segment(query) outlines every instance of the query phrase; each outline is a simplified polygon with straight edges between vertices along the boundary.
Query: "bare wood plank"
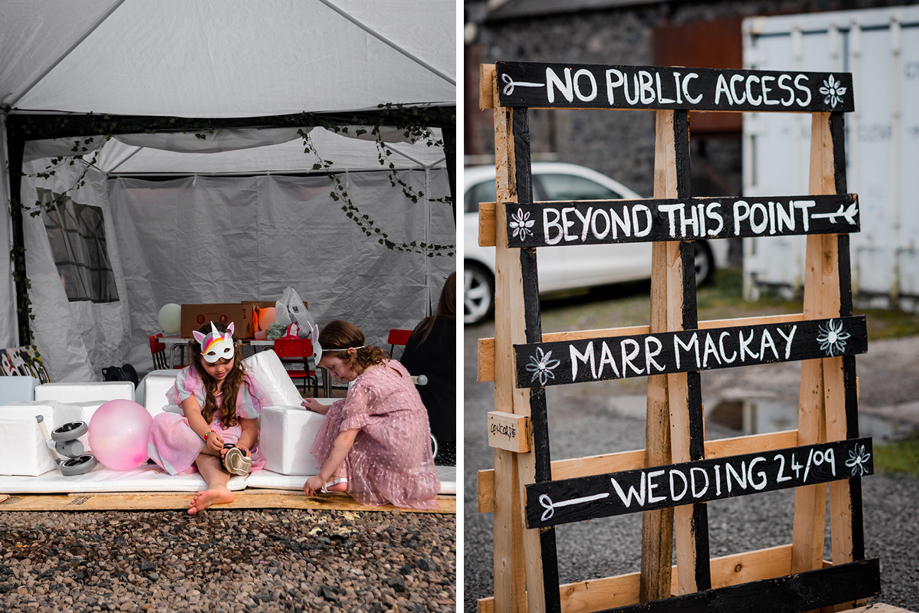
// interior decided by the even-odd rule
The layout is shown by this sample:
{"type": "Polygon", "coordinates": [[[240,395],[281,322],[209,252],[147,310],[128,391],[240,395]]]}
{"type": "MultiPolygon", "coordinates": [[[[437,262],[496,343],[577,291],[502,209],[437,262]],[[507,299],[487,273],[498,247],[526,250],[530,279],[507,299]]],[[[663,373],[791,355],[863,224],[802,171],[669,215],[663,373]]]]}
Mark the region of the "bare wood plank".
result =
{"type": "Polygon", "coordinates": [[[495,108],[496,93],[494,89],[494,85],[496,77],[496,68],[494,64],[480,64],[479,101],[481,111],[495,108]]]}
{"type": "Polygon", "coordinates": [[[489,446],[517,453],[525,453],[531,451],[530,441],[532,437],[530,430],[530,419],[524,415],[518,415],[497,411],[488,412],[488,442],[489,446]]]}
{"type": "MultiPolygon", "coordinates": [[[[495,489],[497,493],[494,522],[494,577],[496,609],[499,613],[522,611],[526,585],[520,488],[516,455],[498,448],[495,452],[495,489]]],[[[526,390],[515,390],[511,346],[525,340],[524,315],[521,292],[521,269],[518,251],[507,250],[506,238],[496,246],[495,333],[496,353],[494,403],[495,410],[513,413],[524,411],[515,407],[526,407],[526,390]]],[[[513,177],[515,162],[510,110],[493,103],[496,162],[496,193],[498,202],[517,201],[516,187],[513,177]]],[[[494,97],[498,93],[493,70],[489,85],[494,97]]],[[[498,214],[502,215],[503,207],[498,207],[498,214]]]]}
{"type": "MultiPolygon", "coordinates": [[[[795,495],[792,573],[821,568],[823,551],[826,501],[826,485],[816,485],[796,489],[795,495]]],[[[811,360],[802,363],[799,396],[799,445],[820,443],[826,440],[826,432],[823,361],[811,360]]],[[[825,313],[825,299],[831,290],[825,278],[824,259],[836,257],[825,251],[825,236],[808,236],[806,246],[804,300],[804,316],[815,319],[825,313]]],[[[832,179],[832,150],[827,113],[814,113],[812,117],[809,193],[817,195],[836,192],[832,179]]],[[[838,311],[827,316],[838,315],[838,311]]]]}
{"type": "Polygon", "coordinates": [[[909,611],[895,606],[882,603],[875,603],[869,606],[861,606],[857,608],[845,610],[843,613],[912,613],[909,611]]]}
{"type": "MultiPolygon", "coordinates": [[[[673,548],[674,509],[662,509],[644,512],[642,518],[642,546],[639,601],[644,602],[657,600],[669,594],[671,582],[671,563],[673,548]]],[[[671,463],[671,427],[669,378],[665,375],[649,376],[646,410],[645,464],[651,466],[671,463]]],[[[672,288],[668,271],[673,243],[653,243],[652,248],[652,267],[649,332],[670,331],[673,323],[670,319],[672,288]]],[[[656,141],[653,197],[658,198],[676,197],[678,192],[674,155],[673,111],[657,111],[655,117],[656,141]]]]}
{"type": "MultiPolygon", "coordinates": [[[[589,613],[600,609],[637,604],[639,595],[640,573],[630,573],[618,576],[559,585],[560,596],[565,613],[589,613]]],[[[791,553],[791,544],[711,559],[713,587],[719,588],[759,580],[769,579],[789,574],[791,553]]],[[[491,613],[495,610],[492,597],[478,600],[478,613],[491,613]]],[[[677,593],[678,586],[676,573],[672,571],[673,583],[664,598],[677,593]]]]}
{"type": "MultiPolygon", "coordinates": [[[[650,334],[650,326],[638,326],[548,333],[542,334],[542,342],[561,342],[583,340],[594,338],[611,338],[646,334],[650,334]]],[[[698,329],[708,329],[741,326],[768,325],[804,321],[804,313],[711,320],[699,322],[698,329]]],[[[478,357],[477,382],[494,381],[494,338],[479,338],[478,343],[478,357]]]]}
{"type": "MultiPolygon", "coordinates": [[[[87,511],[170,510],[187,510],[193,493],[120,493],[116,495],[83,494],[73,495],[52,495],[34,494],[10,496],[0,504],[0,511],[87,511]]],[[[278,508],[373,512],[456,513],[456,498],[452,496],[437,496],[437,509],[429,510],[402,509],[389,505],[375,507],[362,505],[344,493],[330,493],[319,496],[309,496],[299,491],[285,491],[251,492],[247,491],[236,493],[234,501],[228,504],[216,505],[213,509],[241,509],[278,508]]]]}
{"type": "Polygon", "coordinates": [[[495,203],[479,203],[478,218],[478,242],[479,246],[488,247],[494,247],[496,244],[496,234],[495,203]]]}
{"type": "MultiPolygon", "coordinates": [[[[553,479],[562,479],[575,478],[621,471],[642,469],[647,466],[644,450],[638,450],[555,461],[551,465],[553,479]]],[[[763,453],[796,446],[798,437],[796,430],[737,437],[705,442],[705,457],[712,459],[757,452],[763,453]]],[[[478,513],[491,513],[494,508],[494,470],[479,470],[478,475],[478,513]]]]}

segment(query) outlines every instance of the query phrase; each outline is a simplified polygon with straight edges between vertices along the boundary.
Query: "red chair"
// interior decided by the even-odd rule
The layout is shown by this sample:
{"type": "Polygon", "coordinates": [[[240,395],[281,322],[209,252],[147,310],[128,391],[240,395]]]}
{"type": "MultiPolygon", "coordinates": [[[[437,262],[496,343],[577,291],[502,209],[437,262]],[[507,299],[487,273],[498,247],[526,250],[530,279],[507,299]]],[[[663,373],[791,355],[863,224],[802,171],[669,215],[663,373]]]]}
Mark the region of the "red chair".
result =
{"type": "Polygon", "coordinates": [[[390,329],[387,341],[390,345],[390,356],[394,357],[393,353],[394,347],[398,345],[404,347],[407,343],[413,330],[395,329],[390,329]]]}
{"type": "Polygon", "coordinates": [[[287,374],[292,379],[303,379],[303,392],[305,396],[308,381],[312,382],[314,397],[318,397],[319,382],[315,370],[309,370],[308,361],[313,355],[312,343],[310,339],[290,338],[281,338],[274,341],[274,351],[284,364],[301,364],[303,368],[288,369],[287,374]]]}
{"type": "MultiPolygon", "coordinates": [[[[155,369],[170,369],[166,355],[166,345],[157,341],[157,338],[162,337],[162,333],[158,333],[155,335],[150,335],[149,339],[154,366],[155,369]]],[[[179,364],[171,367],[175,369],[180,369],[184,368],[184,364],[179,364]]]]}

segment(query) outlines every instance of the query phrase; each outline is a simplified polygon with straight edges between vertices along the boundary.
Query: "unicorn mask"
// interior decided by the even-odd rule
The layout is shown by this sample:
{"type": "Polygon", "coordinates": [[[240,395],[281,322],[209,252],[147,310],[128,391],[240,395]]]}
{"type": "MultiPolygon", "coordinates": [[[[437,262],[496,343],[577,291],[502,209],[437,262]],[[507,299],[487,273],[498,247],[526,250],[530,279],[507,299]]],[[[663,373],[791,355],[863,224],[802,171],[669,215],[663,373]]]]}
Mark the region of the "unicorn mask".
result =
{"type": "Polygon", "coordinates": [[[221,358],[229,360],[234,356],[235,349],[233,341],[234,323],[230,323],[225,334],[218,331],[211,321],[211,332],[205,335],[197,331],[193,331],[193,335],[195,339],[201,346],[201,354],[205,361],[212,364],[216,362],[221,358]]]}

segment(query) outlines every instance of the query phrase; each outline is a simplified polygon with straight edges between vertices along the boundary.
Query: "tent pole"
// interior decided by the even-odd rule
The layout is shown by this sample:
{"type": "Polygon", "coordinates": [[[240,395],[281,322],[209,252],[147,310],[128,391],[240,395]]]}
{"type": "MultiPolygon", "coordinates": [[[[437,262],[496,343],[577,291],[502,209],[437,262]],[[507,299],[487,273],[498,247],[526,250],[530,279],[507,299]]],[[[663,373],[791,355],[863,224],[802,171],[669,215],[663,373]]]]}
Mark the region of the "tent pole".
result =
{"type": "Polygon", "coordinates": [[[7,141],[9,169],[10,203],[10,208],[12,232],[11,266],[14,272],[16,297],[16,312],[19,334],[19,344],[28,346],[32,341],[28,314],[28,288],[26,275],[25,252],[21,199],[22,170],[25,140],[20,136],[14,136],[9,129],[9,120],[13,118],[7,115],[7,141]]]}
{"type": "Polygon", "coordinates": [[[456,127],[454,123],[453,125],[441,125],[442,135],[444,146],[450,191],[454,222],[456,226],[456,127]]]}

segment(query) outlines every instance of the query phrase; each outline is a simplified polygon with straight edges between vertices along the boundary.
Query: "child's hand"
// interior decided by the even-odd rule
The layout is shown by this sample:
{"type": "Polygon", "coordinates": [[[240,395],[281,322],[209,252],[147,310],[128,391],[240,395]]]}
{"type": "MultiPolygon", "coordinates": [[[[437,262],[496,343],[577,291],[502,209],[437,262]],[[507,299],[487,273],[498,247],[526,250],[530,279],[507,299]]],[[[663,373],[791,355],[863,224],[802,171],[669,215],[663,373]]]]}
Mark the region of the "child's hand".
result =
{"type": "Polygon", "coordinates": [[[206,447],[215,452],[219,452],[223,447],[223,442],[221,437],[215,431],[210,431],[206,439],[206,447]]]}
{"type": "Polygon", "coordinates": [[[307,398],[300,404],[307,410],[318,414],[323,415],[327,414],[330,406],[323,404],[312,398],[307,398]]]}
{"type": "MultiPolygon", "coordinates": [[[[251,454],[248,448],[245,447],[238,444],[234,446],[239,449],[243,452],[246,457],[251,457],[251,454]]],[[[221,457],[224,457],[230,448],[222,448],[220,452],[221,457]]]]}
{"type": "Polygon", "coordinates": [[[309,478],[305,483],[303,489],[304,493],[311,496],[316,492],[321,490],[325,483],[321,477],[317,475],[309,478]]]}

